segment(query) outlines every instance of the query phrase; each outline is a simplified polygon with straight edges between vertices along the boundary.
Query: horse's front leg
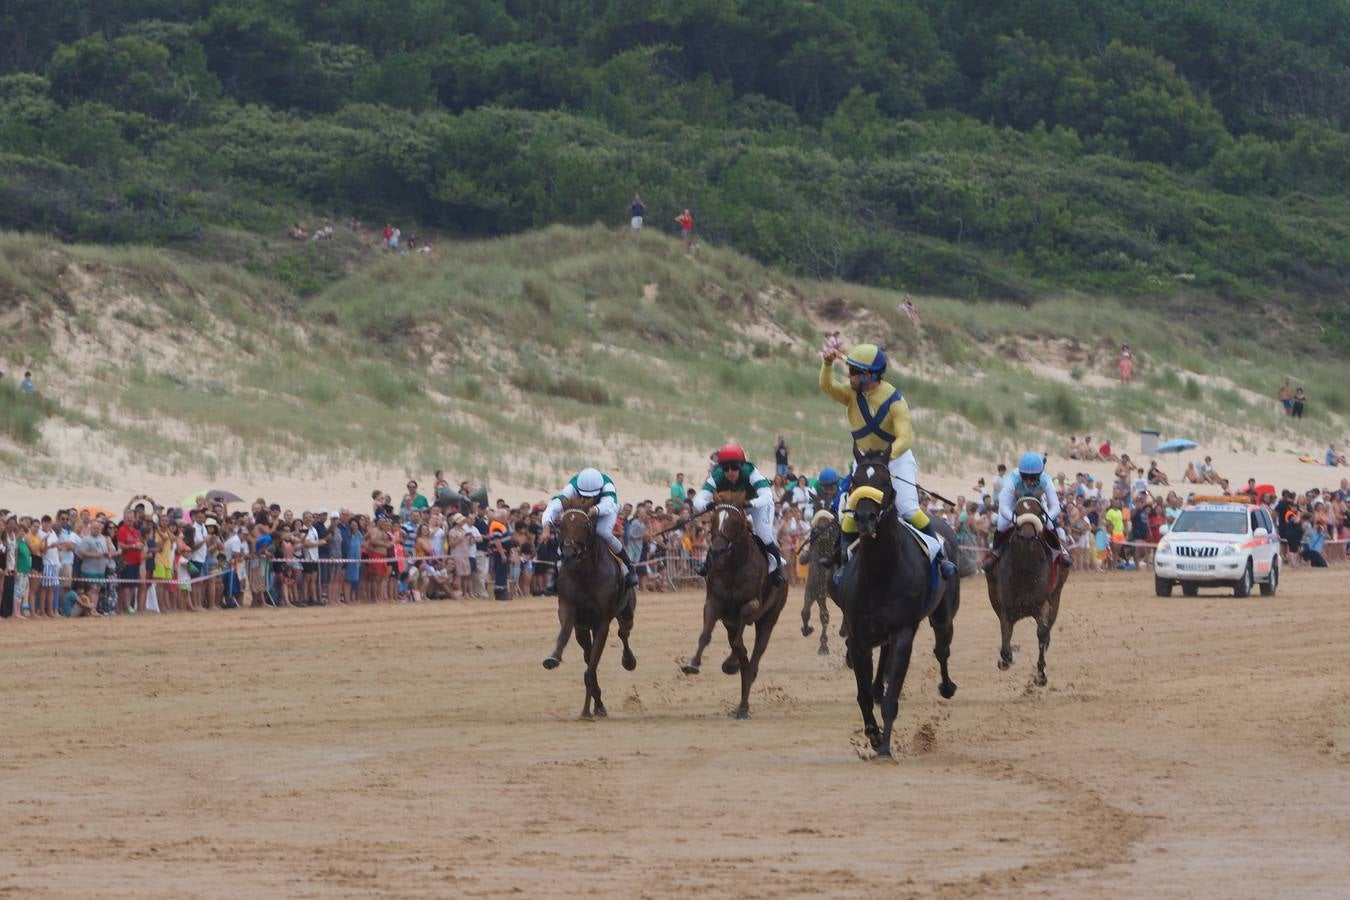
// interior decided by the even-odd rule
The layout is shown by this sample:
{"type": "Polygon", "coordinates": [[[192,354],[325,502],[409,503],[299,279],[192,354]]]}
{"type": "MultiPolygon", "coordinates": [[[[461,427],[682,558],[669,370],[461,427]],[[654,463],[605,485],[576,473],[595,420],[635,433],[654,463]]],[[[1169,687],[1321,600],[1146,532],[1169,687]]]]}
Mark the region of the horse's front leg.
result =
{"type": "Polygon", "coordinates": [[[618,635],[623,647],[623,652],[621,661],[624,669],[628,671],[633,671],[637,665],[636,657],[632,651],[628,640],[634,626],[634,618],[630,610],[628,617],[619,619],[618,635]]]}
{"type": "Polygon", "coordinates": [[[561,663],[565,647],[570,637],[575,624],[575,609],[573,605],[560,599],[558,607],[558,616],[560,624],[560,629],[553,653],[542,661],[544,668],[550,670],[557,668],[561,663]]]}
{"type": "Polygon", "coordinates": [[[998,668],[1005,671],[1011,667],[1014,658],[1011,643],[1011,639],[1013,632],[1013,623],[1008,617],[1001,605],[997,610],[1001,632],[1001,638],[1000,657],[998,663],[998,668]]]}
{"type": "Polygon", "coordinates": [[[887,672],[890,647],[890,641],[886,640],[880,646],[876,666],[875,679],[872,686],[872,694],[874,703],[880,705],[883,701],[885,686],[885,679],[887,672]]]}
{"type": "Polygon", "coordinates": [[[749,719],[748,702],[749,689],[754,676],[751,670],[750,661],[743,639],[745,624],[739,623],[727,629],[730,652],[729,656],[722,666],[724,672],[729,675],[739,672],[741,676],[742,692],[740,704],[732,715],[737,719],[749,719]],[[734,661],[735,665],[730,664],[734,661]]]}
{"type": "Polygon", "coordinates": [[[903,684],[910,662],[915,631],[912,626],[905,626],[892,636],[886,658],[886,687],[882,702],[883,731],[878,755],[883,758],[891,758],[890,748],[894,722],[898,712],[898,706],[903,684]]]}
{"type": "Polygon", "coordinates": [[[828,632],[830,619],[827,600],[823,596],[818,599],[819,615],[821,628],[821,632],[819,651],[819,655],[828,655],[828,632]]]}
{"type": "Polygon", "coordinates": [[[872,657],[871,648],[850,636],[846,642],[846,653],[854,673],[857,687],[857,702],[863,718],[865,735],[874,751],[879,751],[881,744],[881,732],[876,723],[872,690],[872,657]]]}
{"type": "Polygon", "coordinates": [[[586,720],[592,720],[592,704],[591,677],[589,663],[593,650],[592,629],[584,625],[578,625],[575,630],[575,638],[582,651],[582,655],[584,666],[582,674],[585,697],[585,701],[580,718],[586,720]]]}
{"type": "Polygon", "coordinates": [[[952,699],[958,687],[949,676],[949,664],[950,650],[954,632],[954,616],[945,597],[928,619],[935,635],[934,654],[939,663],[941,680],[939,687],[940,696],[946,699],[952,699]]]}
{"type": "Polygon", "coordinates": [[[710,594],[705,600],[703,627],[699,637],[695,653],[682,667],[682,671],[686,674],[698,674],[700,670],[702,654],[710,641],[713,629],[717,621],[716,609],[710,594]]]}
{"type": "Polygon", "coordinates": [[[812,607],[815,601],[810,590],[812,574],[808,574],[808,587],[804,592],[804,604],[801,613],[802,624],[801,633],[804,636],[810,636],[814,630],[810,623],[812,607]]]}
{"type": "Polygon", "coordinates": [[[607,716],[607,711],[602,701],[601,692],[598,682],[598,666],[603,653],[610,629],[610,620],[606,619],[603,623],[594,629],[594,641],[593,646],[588,654],[586,674],[586,680],[589,696],[593,699],[595,716],[603,718],[607,716]]]}

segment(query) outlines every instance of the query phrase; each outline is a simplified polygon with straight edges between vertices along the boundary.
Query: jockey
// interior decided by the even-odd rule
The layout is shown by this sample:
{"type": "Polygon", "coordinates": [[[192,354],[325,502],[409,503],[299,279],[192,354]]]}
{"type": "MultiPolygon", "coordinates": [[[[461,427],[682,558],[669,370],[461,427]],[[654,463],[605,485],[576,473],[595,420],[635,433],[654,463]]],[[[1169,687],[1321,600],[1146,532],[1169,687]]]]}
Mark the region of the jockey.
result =
{"type": "MultiPolygon", "coordinates": [[[[824,353],[819,379],[821,390],[846,408],[855,448],[859,452],[890,450],[889,467],[897,512],[927,537],[930,560],[938,561],[943,578],[951,578],[957,569],[945,556],[942,542],[934,532],[930,518],[919,506],[917,491],[917,462],[912,450],[913,432],[907,403],[895,387],[882,379],[887,367],[885,351],[873,344],[858,344],[845,357],[837,349],[824,353]],[[849,368],[848,383],[834,379],[832,361],[842,357],[849,368]]],[[[851,510],[846,508],[841,519],[841,531],[849,543],[856,539],[857,529],[851,510]]]]}
{"type": "MultiPolygon", "coordinates": [[[[728,443],[716,453],[716,465],[692,502],[695,511],[701,513],[711,505],[714,493],[729,492],[741,494],[750,508],[748,513],[754,534],[763,547],[768,559],[770,580],[778,587],[785,583],[781,554],[775,543],[773,528],[773,499],[772,485],[746,457],[743,449],[737,443],[728,443]]],[[[706,558],[696,570],[701,577],[706,575],[708,562],[706,558]]]]}
{"type": "Polygon", "coordinates": [[[827,509],[837,513],[837,507],[841,490],[841,479],[839,473],[831,467],[825,467],[819,474],[817,480],[817,491],[818,505],[820,509],[827,509]]]}
{"type": "Polygon", "coordinates": [[[629,585],[637,586],[638,578],[635,567],[629,558],[621,541],[614,533],[619,509],[616,491],[611,478],[594,468],[589,467],[582,470],[567,483],[562,490],[549,501],[542,518],[542,525],[552,527],[558,520],[564,500],[580,497],[589,500],[596,511],[594,518],[596,532],[606,543],[624,567],[626,580],[629,585]]]}
{"type": "Polygon", "coordinates": [[[1020,459],[1018,469],[1020,478],[1005,477],[998,500],[997,533],[993,547],[983,566],[986,572],[991,570],[1001,554],[1001,549],[1014,525],[1013,516],[1016,503],[1022,498],[1033,497],[1040,501],[1048,519],[1050,528],[1055,537],[1053,542],[1063,564],[1071,564],[1071,559],[1067,551],[1067,537],[1058,523],[1061,511],[1056,491],[1044,470],[1044,458],[1036,452],[1027,452],[1020,459]]]}

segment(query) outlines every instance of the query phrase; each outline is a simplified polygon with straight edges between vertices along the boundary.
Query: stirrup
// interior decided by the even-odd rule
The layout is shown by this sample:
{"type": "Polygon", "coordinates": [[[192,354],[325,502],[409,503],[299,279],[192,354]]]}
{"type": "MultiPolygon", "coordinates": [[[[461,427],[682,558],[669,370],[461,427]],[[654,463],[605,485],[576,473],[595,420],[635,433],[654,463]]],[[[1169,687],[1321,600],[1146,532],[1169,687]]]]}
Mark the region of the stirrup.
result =
{"type": "Polygon", "coordinates": [[[939,569],[941,576],[945,579],[949,579],[956,575],[958,570],[955,564],[944,556],[939,556],[938,561],[939,569]]]}

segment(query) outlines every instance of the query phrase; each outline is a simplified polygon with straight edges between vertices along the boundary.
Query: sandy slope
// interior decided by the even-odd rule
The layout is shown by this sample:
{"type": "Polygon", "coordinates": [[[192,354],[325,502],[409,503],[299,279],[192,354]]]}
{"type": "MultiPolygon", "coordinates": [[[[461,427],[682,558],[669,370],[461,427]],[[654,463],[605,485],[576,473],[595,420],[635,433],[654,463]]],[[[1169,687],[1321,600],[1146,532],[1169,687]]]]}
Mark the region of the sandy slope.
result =
{"type": "MultiPolygon", "coordinates": [[[[1050,688],[1027,686],[1033,657],[1024,651],[1010,673],[996,671],[996,623],[978,583],[968,581],[951,663],[960,693],[941,702],[926,632],[905,691],[898,766],[861,761],[851,675],[800,635],[792,611],[781,622],[746,724],[726,719],[737,686],[711,666],[691,680],[675,668],[696,638],[699,596],[643,596],[638,612],[636,673],[624,673],[611,653],[601,671],[613,717],[596,725],[575,722],[582,697],[575,645],[556,673],[538,666],[556,628],[551,601],[226,613],[50,624],[0,624],[5,759],[0,770],[0,891],[23,897],[342,896],[572,896],[584,888],[603,896],[741,895],[746,896],[1342,896],[1350,865],[1350,614],[1339,572],[1292,574],[1277,599],[1154,599],[1148,579],[1121,575],[1070,581],[1050,658],[1050,688]]],[[[1024,622],[1015,639],[1030,650],[1035,632],[1024,622]]]]}

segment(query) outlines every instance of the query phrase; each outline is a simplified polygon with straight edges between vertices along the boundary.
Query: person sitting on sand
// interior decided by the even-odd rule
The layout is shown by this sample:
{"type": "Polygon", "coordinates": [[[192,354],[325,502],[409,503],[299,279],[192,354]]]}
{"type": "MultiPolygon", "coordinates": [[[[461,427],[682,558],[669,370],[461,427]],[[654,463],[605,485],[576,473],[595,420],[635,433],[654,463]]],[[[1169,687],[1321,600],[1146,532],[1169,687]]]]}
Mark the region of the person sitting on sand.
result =
{"type": "Polygon", "coordinates": [[[1076,436],[1071,436],[1068,446],[1067,454],[1067,458],[1076,460],[1080,458],[1080,448],[1076,436]]]}
{"type": "Polygon", "coordinates": [[[1223,480],[1215,470],[1210,456],[1206,456],[1203,462],[1198,468],[1198,473],[1202,483],[1211,484],[1218,484],[1223,480]]]}
{"type": "Polygon", "coordinates": [[[1080,447],[1080,458],[1085,461],[1098,461],[1099,457],[1096,448],[1092,443],[1092,439],[1090,435],[1086,435],[1080,447]]]}
{"type": "Polygon", "coordinates": [[[1182,479],[1183,483],[1190,483],[1197,484],[1202,483],[1202,479],[1193,462],[1188,463],[1182,479]]]}
{"type": "Polygon", "coordinates": [[[1150,485],[1170,485],[1167,475],[1158,467],[1156,460],[1152,460],[1147,475],[1147,480],[1150,485]]]}
{"type": "Polygon", "coordinates": [[[1119,463],[1120,459],[1114,453],[1109,439],[1106,439],[1097,449],[1097,455],[1100,460],[1106,462],[1106,461],[1119,463]]]}

